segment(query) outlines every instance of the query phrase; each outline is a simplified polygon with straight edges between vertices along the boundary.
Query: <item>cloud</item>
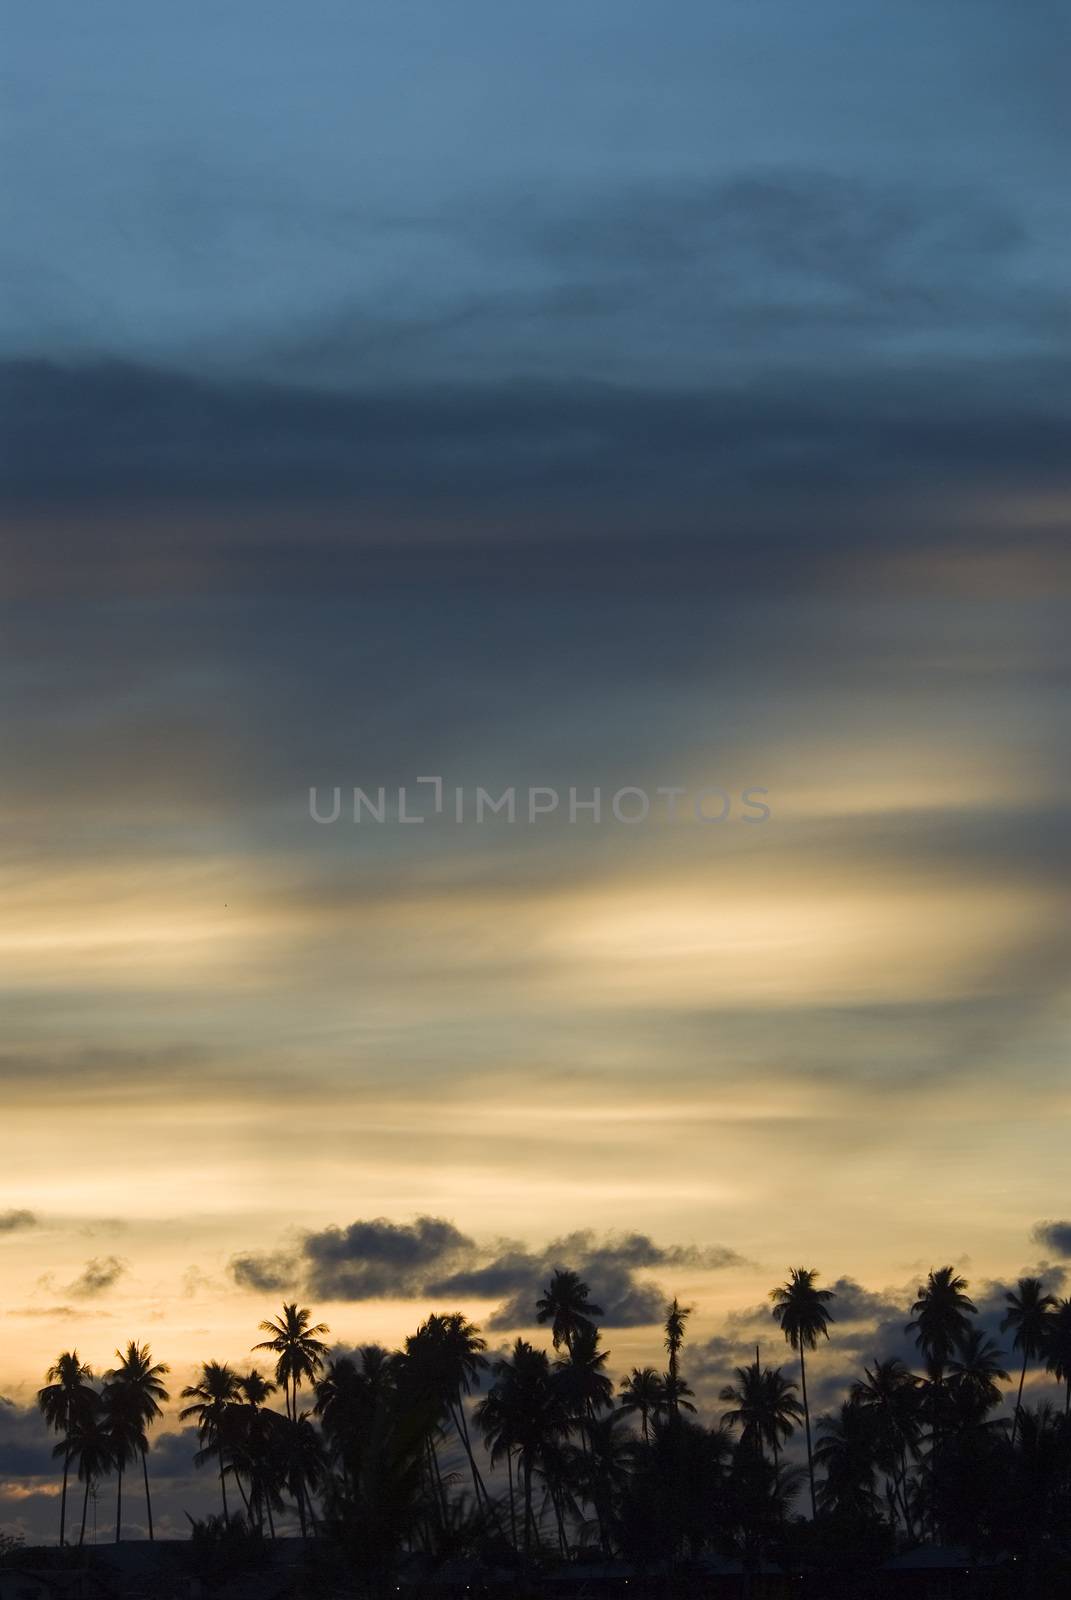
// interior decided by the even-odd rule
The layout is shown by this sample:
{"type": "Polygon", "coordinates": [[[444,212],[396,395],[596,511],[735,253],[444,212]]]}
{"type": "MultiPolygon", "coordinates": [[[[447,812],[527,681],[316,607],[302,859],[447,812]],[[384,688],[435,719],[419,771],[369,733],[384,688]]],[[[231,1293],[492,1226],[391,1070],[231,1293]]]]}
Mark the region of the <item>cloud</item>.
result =
{"type": "Polygon", "coordinates": [[[112,1288],[127,1269],[127,1264],[121,1259],[113,1255],[105,1257],[95,1257],[87,1261],[80,1275],[67,1286],[65,1292],[77,1298],[92,1298],[105,1293],[112,1288]]]}
{"type": "Polygon", "coordinates": [[[1071,1221],[1061,1220],[1059,1221],[1040,1221],[1034,1228],[1032,1234],[1034,1241],[1051,1250],[1059,1256],[1071,1257],[1071,1221]]]}
{"type": "Polygon", "coordinates": [[[232,1256],[228,1269],[239,1287],[258,1292],[284,1291],[294,1287],[298,1272],[297,1260],[292,1256],[257,1253],[246,1253],[232,1256]]]}
{"type": "Polygon", "coordinates": [[[743,1264],[743,1258],[727,1246],[660,1245],[643,1233],[612,1235],[600,1241],[590,1231],[577,1231],[534,1251],[516,1243],[482,1247],[446,1219],[424,1216],[404,1225],[383,1218],[364,1220],[307,1234],[295,1251],[237,1254],[228,1265],[232,1277],[241,1287],[260,1292],[297,1288],[318,1299],[355,1301],[379,1298],[454,1300],[460,1298],[497,1299],[501,1302],[487,1321],[494,1331],[534,1326],[536,1301],[557,1266],[571,1266],[588,1282],[593,1302],[603,1307],[599,1322],[606,1327],[644,1326],[661,1321],[668,1296],[659,1284],[638,1274],[650,1269],[709,1271],[743,1264]]]}
{"type": "Polygon", "coordinates": [[[24,1209],[10,1209],[0,1213],[0,1234],[12,1233],[32,1228],[38,1225],[38,1218],[32,1211],[24,1209]]]}

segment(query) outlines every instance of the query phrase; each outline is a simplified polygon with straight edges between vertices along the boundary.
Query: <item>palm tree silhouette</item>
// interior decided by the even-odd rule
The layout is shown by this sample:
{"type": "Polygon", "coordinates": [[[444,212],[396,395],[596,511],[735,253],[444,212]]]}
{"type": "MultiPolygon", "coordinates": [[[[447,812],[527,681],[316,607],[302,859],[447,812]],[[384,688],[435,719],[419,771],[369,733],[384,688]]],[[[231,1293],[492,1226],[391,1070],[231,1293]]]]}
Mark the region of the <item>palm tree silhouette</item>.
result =
{"type": "Polygon", "coordinates": [[[649,1419],[664,1412],[666,1405],[665,1387],[662,1378],[653,1367],[633,1368],[628,1376],[621,1380],[619,1391],[619,1406],[625,1413],[639,1413],[641,1428],[641,1436],[644,1443],[649,1443],[649,1419]]]}
{"type": "Polygon", "coordinates": [[[1045,1350],[1047,1370],[1065,1384],[1065,1398],[1064,1411],[1065,1417],[1071,1416],[1071,1297],[1057,1301],[1047,1328],[1045,1350]]]}
{"type": "Polygon", "coordinates": [[[47,1424],[53,1431],[64,1434],[66,1441],[62,1451],[64,1465],[61,1498],[59,1544],[64,1546],[68,1481],[71,1456],[71,1437],[81,1418],[95,1407],[98,1398],[91,1386],[93,1375],[88,1365],[82,1363],[76,1350],[60,1354],[46,1372],[46,1384],[37,1394],[37,1404],[47,1424]]]}
{"type": "Polygon", "coordinates": [[[950,1387],[960,1405],[963,1423],[974,1425],[982,1420],[987,1412],[1000,1403],[1001,1395],[998,1383],[1010,1381],[1008,1372],[1002,1368],[1003,1353],[981,1329],[972,1326],[961,1339],[957,1353],[947,1362],[950,1387]]]}
{"type": "Polygon", "coordinates": [[[99,1479],[107,1475],[114,1465],[112,1438],[99,1396],[94,1393],[92,1403],[78,1409],[67,1442],[56,1445],[54,1454],[65,1452],[76,1466],[79,1480],[84,1484],[83,1500],[79,1538],[79,1548],[84,1544],[89,1496],[99,1479]]]}
{"type": "Polygon", "coordinates": [[[803,1408],[795,1397],[796,1384],[785,1377],[781,1369],[762,1369],[757,1358],[753,1364],[736,1369],[737,1384],[723,1386],[718,1398],[732,1407],[722,1415],[722,1426],[740,1429],[740,1442],[762,1453],[767,1444],[771,1449],[776,1468],[780,1450],[803,1418],[803,1408]]]}
{"type": "Polygon", "coordinates": [[[909,1538],[914,1536],[907,1481],[907,1459],[909,1450],[914,1450],[920,1435],[920,1381],[897,1357],[875,1361],[871,1367],[864,1367],[864,1379],[853,1383],[851,1396],[856,1403],[873,1411],[877,1420],[877,1459],[882,1468],[891,1473],[905,1530],[909,1538]]]}
{"type": "Polygon", "coordinates": [[[284,1303],[280,1318],[261,1322],[260,1329],[273,1337],[256,1345],[252,1349],[270,1351],[278,1355],[275,1372],[276,1382],[283,1387],[288,1417],[297,1421],[297,1393],[303,1379],[313,1383],[321,1369],[329,1348],[317,1337],[330,1331],[325,1324],[310,1325],[310,1311],[306,1308],[300,1308],[294,1303],[284,1303]]]}
{"type": "Polygon", "coordinates": [[[477,1407],[476,1418],[491,1451],[492,1461],[516,1455],[522,1483],[524,1527],[522,1545],[526,1562],[530,1559],[532,1539],[535,1530],[532,1490],[534,1476],[558,1443],[568,1436],[569,1416],[559,1386],[554,1382],[547,1353],[518,1338],[510,1356],[494,1364],[494,1382],[488,1395],[477,1407]]]}
{"type": "Polygon", "coordinates": [[[792,1268],[787,1282],[771,1291],[774,1318],[778,1321],[788,1344],[799,1353],[812,1518],[816,1514],[817,1506],[809,1410],[806,1382],[805,1349],[816,1350],[819,1337],[829,1338],[828,1324],[835,1319],[826,1307],[835,1297],[833,1291],[816,1288],[817,1269],[792,1268]]]}
{"type": "Polygon", "coordinates": [[[203,1363],[200,1381],[181,1390],[181,1398],[193,1402],[179,1412],[180,1420],[196,1419],[201,1448],[194,1461],[199,1466],[215,1455],[218,1460],[224,1523],[229,1526],[229,1512],[226,1489],[228,1426],[233,1408],[240,1403],[242,1393],[238,1374],[226,1364],[210,1361],[203,1363]]]}
{"type": "Polygon", "coordinates": [[[875,1481],[877,1466],[878,1443],[873,1411],[852,1398],[843,1403],[835,1416],[822,1416],[817,1423],[819,1439],[814,1452],[815,1463],[826,1473],[819,1495],[819,1505],[862,1518],[872,1518],[876,1513],[879,1502],[875,1481]]]}
{"type": "Polygon", "coordinates": [[[667,1306],[664,1327],[664,1346],[668,1354],[667,1371],[665,1385],[669,1414],[672,1419],[677,1416],[682,1393],[679,1374],[679,1358],[685,1335],[685,1326],[693,1308],[681,1306],[676,1298],[667,1306]]]}
{"type": "Polygon", "coordinates": [[[556,1268],[550,1281],[536,1305],[537,1322],[542,1325],[551,1322],[553,1347],[556,1351],[564,1344],[569,1350],[578,1333],[594,1328],[594,1318],[603,1315],[602,1308],[591,1302],[589,1286],[572,1269],[556,1268]]]}
{"type": "Polygon", "coordinates": [[[139,1454],[147,1450],[148,1445],[141,1418],[140,1401],[126,1384],[116,1381],[105,1382],[101,1395],[101,1401],[117,1478],[115,1543],[119,1543],[121,1538],[123,1485],[126,1467],[139,1454]]]}
{"type": "Polygon", "coordinates": [[[1041,1356],[1045,1349],[1052,1313],[1057,1303],[1054,1297],[1045,1291],[1042,1280],[1032,1277],[1019,1278],[1016,1291],[1005,1291],[1004,1298],[1008,1308],[1001,1321],[1000,1327],[1002,1332],[1014,1330],[1013,1348],[1022,1351],[1022,1363],[1011,1435],[1013,1444],[1019,1427],[1023,1390],[1028,1362],[1041,1356]]]}
{"type": "Polygon", "coordinates": [[[162,1381],[171,1369],[164,1363],[153,1364],[150,1348],[130,1341],[125,1351],[115,1351],[121,1365],[105,1374],[107,1392],[121,1391],[122,1410],[137,1426],[136,1446],[142,1459],[149,1537],[150,1541],[155,1540],[147,1464],[148,1443],[147,1429],[163,1414],[159,1402],[168,1400],[169,1394],[162,1381]]]}

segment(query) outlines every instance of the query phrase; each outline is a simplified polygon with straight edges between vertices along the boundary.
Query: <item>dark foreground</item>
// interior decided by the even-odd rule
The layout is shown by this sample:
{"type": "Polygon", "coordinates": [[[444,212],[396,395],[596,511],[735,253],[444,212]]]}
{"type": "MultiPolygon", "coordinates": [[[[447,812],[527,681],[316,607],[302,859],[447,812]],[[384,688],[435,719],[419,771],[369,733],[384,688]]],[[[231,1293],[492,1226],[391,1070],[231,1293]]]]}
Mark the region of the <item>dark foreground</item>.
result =
{"type": "Polygon", "coordinates": [[[404,1560],[395,1571],[373,1578],[356,1574],[345,1552],[329,1543],[284,1539],[208,1546],[199,1541],[129,1542],[82,1551],[39,1548],[9,1550],[0,1567],[0,1600],[388,1600],[476,1600],[480,1597],[546,1597],[550,1600],[820,1600],[1054,1600],[1071,1593],[1071,1549],[1049,1549],[1027,1569],[1016,1557],[978,1561],[955,1547],[924,1547],[904,1553],[868,1572],[848,1562],[842,1571],[743,1571],[738,1563],[706,1559],[641,1571],[622,1561],[585,1560],[521,1570],[465,1559],[448,1560],[433,1568],[418,1557],[404,1560]]]}

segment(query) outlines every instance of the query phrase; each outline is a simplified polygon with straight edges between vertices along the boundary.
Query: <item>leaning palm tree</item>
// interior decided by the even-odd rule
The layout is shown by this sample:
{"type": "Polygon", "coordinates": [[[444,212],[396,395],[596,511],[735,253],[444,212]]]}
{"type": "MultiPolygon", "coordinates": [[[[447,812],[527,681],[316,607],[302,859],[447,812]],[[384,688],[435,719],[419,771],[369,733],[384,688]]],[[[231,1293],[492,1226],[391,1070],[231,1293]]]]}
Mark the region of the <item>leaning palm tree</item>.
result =
{"type": "Polygon", "coordinates": [[[819,1337],[829,1337],[828,1324],[835,1319],[826,1308],[835,1297],[833,1291],[816,1288],[817,1269],[792,1268],[787,1282],[771,1291],[770,1297],[773,1303],[773,1315],[781,1327],[787,1342],[799,1354],[812,1518],[816,1513],[817,1506],[809,1409],[806,1384],[805,1350],[816,1350],[819,1337]]]}
{"type": "Polygon", "coordinates": [[[199,1382],[182,1390],[181,1397],[192,1402],[179,1412],[180,1420],[196,1419],[202,1448],[194,1459],[198,1467],[214,1455],[218,1460],[224,1523],[229,1525],[229,1512],[226,1489],[226,1448],[230,1413],[241,1400],[240,1377],[226,1364],[210,1361],[203,1364],[199,1382]]]}
{"type": "Polygon", "coordinates": [[[649,1443],[649,1421],[651,1417],[661,1415],[666,1405],[665,1388],[662,1378],[653,1367],[638,1368],[634,1367],[628,1376],[621,1380],[619,1388],[619,1405],[622,1412],[639,1414],[643,1443],[649,1443]]]}
{"type": "Polygon", "coordinates": [[[1071,1416],[1071,1297],[1057,1301],[1047,1328],[1045,1352],[1047,1370],[1065,1385],[1065,1398],[1064,1411],[1065,1417],[1071,1416]]]}
{"type": "Polygon", "coordinates": [[[150,1348],[130,1341],[125,1352],[115,1351],[121,1365],[104,1375],[109,1390],[119,1389],[123,1391],[125,1412],[137,1422],[139,1434],[137,1444],[142,1459],[149,1538],[155,1540],[147,1463],[147,1430],[163,1413],[159,1402],[168,1400],[169,1394],[162,1380],[171,1370],[165,1363],[153,1363],[150,1348]]]}
{"type": "Polygon", "coordinates": [[[93,1374],[88,1365],[82,1363],[76,1350],[60,1354],[46,1373],[46,1385],[37,1393],[37,1404],[48,1426],[54,1431],[64,1435],[65,1443],[62,1452],[64,1462],[61,1498],[59,1544],[64,1545],[68,1481],[71,1458],[71,1438],[80,1418],[95,1406],[97,1397],[92,1387],[93,1374]]]}
{"type": "Polygon", "coordinates": [[[297,1392],[303,1379],[313,1384],[322,1367],[329,1348],[317,1337],[330,1331],[324,1323],[310,1325],[310,1311],[293,1303],[284,1303],[279,1319],[260,1322],[260,1329],[272,1336],[252,1349],[270,1351],[278,1355],[275,1374],[276,1382],[283,1387],[288,1415],[296,1422],[298,1415],[297,1392]]]}
{"type": "Polygon", "coordinates": [[[1043,1355],[1052,1315],[1057,1303],[1054,1297],[1045,1291],[1042,1280],[1032,1277],[1019,1278],[1016,1291],[1005,1291],[1004,1298],[1008,1308],[1001,1321],[1000,1327],[1002,1332],[1014,1330],[1013,1347],[1023,1353],[1017,1398],[1011,1434],[1013,1444],[1018,1430],[1024,1385],[1028,1362],[1043,1355]]]}
{"type": "Polygon", "coordinates": [[[554,1350],[560,1349],[563,1344],[570,1350],[577,1335],[594,1328],[594,1318],[603,1315],[602,1308],[591,1302],[589,1286],[571,1269],[557,1268],[543,1294],[536,1304],[537,1321],[541,1324],[551,1323],[554,1350]]]}

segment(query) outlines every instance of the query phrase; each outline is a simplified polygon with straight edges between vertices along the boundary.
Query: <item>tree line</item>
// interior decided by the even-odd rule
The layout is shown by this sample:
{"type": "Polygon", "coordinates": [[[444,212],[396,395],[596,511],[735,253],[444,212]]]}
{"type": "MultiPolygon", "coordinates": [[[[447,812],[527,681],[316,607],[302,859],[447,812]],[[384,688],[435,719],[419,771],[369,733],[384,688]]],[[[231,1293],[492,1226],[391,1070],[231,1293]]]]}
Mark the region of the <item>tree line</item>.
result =
{"type": "MultiPolygon", "coordinates": [[[[1005,1368],[1006,1354],[980,1329],[966,1281],[950,1266],[931,1271],[906,1325],[920,1357],[914,1371],[896,1357],[870,1360],[836,1409],[811,1419],[806,1358],[831,1337],[836,1298],[813,1269],[797,1268],[770,1295],[772,1313],[797,1360],[795,1373],[754,1359],[719,1391],[724,1411],[712,1425],[699,1422],[683,1359],[690,1308],[673,1300],[664,1313],[663,1364],[634,1368],[614,1385],[590,1288],[572,1269],[557,1268],[535,1306],[537,1321],[550,1329],[549,1350],[519,1337],[507,1354],[491,1361],[481,1331],[460,1312],[430,1315],[394,1352],[375,1344],[334,1356],[324,1337],[331,1331],[294,1302],[263,1324],[253,1351],[274,1358],[271,1376],[212,1360],[181,1393],[180,1420],[195,1422],[199,1446],[193,1461],[218,1475],[221,1527],[274,1539],[280,1520],[296,1516],[302,1538],[334,1540],[366,1569],[384,1573],[407,1551],[434,1557],[480,1550],[521,1564],[568,1559],[585,1546],[644,1565],[717,1551],[736,1555],[749,1570],[763,1561],[793,1561],[826,1545],[875,1559],[901,1545],[957,1539],[977,1549],[1034,1551],[1071,1528],[1071,1300],[1058,1301],[1032,1276],[1005,1292],[1001,1327],[1016,1358],[1017,1380],[1005,1368]],[[1023,1404],[1030,1365],[1042,1365],[1063,1387],[1061,1403],[1023,1404]],[[1011,1417],[996,1415],[1012,1382],[1018,1383],[1011,1417]]],[[[125,1475],[140,1464],[149,1539],[154,1538],[148,1437],[166,1402],[168,1368],[133,1340],[99,1381],[74,1350],[56,1358],[37,1397],[62,1467],[58,1541],[69,1543],[68,1491],[72,1477],[82,1486],[78,1545],[84,1542],[88,1493],[107,1475],[116,1478],[115,1540],[120,1539],[125,1475]]]]}

